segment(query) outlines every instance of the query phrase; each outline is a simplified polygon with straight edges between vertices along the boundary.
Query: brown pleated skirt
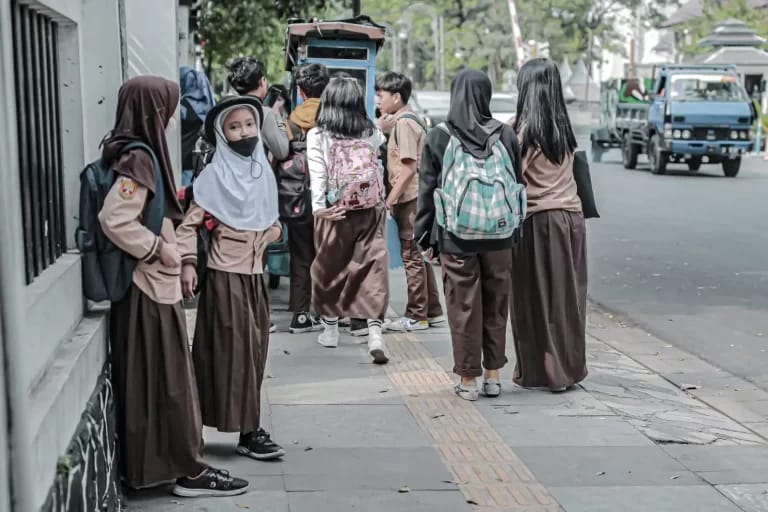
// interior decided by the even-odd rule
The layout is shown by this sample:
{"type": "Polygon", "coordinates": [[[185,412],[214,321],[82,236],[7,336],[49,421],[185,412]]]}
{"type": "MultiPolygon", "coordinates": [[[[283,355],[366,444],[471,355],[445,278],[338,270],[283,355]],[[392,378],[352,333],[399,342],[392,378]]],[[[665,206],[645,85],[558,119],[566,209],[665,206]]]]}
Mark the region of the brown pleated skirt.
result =
{"type": "Polygon", "coordinates": [[[561,210],[553,210],[533,214],[524,222],[522,241],[513,249],[511,317],[517,361],[513,379],[518,385],[529,387],[544,387],[555,389],[570,386],[583,380],[587,374],[585,347],[587,283],[586,230],[583,214],[561,210]]]}
{"type": "Polygon", "coordinates": [[[389,302],[388,271],[388,260],[385,234],[386,210],[382,205],[372,209],[347,212],[345,220],[331,221],[315,218],[315,234],[316,256],[311,268],[312,282],[312,293],[317,313],[327,317],[342,317],[384,320],[389,302]]]}
{"type": "Polygon", "coordinates": [[[119,463],[126,485],[133,488],[140,488],[187,476],[199,474],[205,466],[201,461],[202,441],[202,426],[193,368],[189,350],[185,316],[180,303],[171,305],[154,302],[133,284],[126,298],[112,306],[110,317],[110,333],[112,376],[117,408],[119,463]]]}
{"type": "Polygon", "coordinates": [[[200,297],[192,352],[204,425],[214,427],[223,432],[252,432],[260,428],[261,391],[267,357],[270,319],[268,298],[262,275],[245,275],[209,269],[206,273],[200,297]]]}

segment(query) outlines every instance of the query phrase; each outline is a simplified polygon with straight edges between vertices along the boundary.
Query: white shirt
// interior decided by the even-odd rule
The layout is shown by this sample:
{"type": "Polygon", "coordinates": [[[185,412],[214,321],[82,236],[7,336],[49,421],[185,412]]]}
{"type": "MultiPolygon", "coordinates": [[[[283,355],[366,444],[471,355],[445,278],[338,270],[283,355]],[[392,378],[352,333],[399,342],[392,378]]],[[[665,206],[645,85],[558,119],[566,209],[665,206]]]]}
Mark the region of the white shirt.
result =
{"type": "MultiPolygon", "coordinates": [[[[309,171],[313,213],[319,210],[327,208],[326,196],[328,185],[328,174],[327,170],[328,152],[333,142],[333,138],[329,135],[318,128],[313,128],[307,134],[307,159],[309,171]]],[[[374,148],[378,148],[386,141],[385,137],[379,129],[376,129],[374,133],[371,137],[363,139],[369,142],[374,148]]]]}

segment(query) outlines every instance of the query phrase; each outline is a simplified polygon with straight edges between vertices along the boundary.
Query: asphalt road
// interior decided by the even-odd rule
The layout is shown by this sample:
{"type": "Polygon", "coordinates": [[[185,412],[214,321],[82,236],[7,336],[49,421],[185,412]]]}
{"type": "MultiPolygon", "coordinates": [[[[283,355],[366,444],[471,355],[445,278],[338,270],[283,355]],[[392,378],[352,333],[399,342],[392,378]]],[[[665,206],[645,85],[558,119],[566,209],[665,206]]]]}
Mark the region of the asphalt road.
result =
{"type": "Polygon", "coordinates": [[[642,327],[666,340],[768,390],[768,162],[751,156],[743,161],[740,176],[725,179],[719,165],[702,165],[700,173],[690,174],[680,165],[670,165],[671,175],[657,176],[650,174],[644,156],[636,171],[624,170],[618,149],[605,154],[601,164],[592,164],[593,182],[602,218],[588,221],[591,298],[604,306],[624,314],[642,327]]]}

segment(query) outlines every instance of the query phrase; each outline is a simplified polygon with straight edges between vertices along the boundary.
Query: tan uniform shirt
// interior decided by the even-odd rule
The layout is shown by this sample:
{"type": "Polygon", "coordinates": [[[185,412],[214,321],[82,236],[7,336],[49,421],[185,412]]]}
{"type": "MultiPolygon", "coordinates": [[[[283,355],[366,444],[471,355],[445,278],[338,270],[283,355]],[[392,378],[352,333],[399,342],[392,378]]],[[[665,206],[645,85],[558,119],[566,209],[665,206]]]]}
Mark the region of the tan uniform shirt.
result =
{"type": "Polygon", "coordinates": [[[577,193],[577,188],[573,173],[573,154],[567,155],[561,165],[554,164],[545,157],[540,150],[532,150],[523,160],[523,176],[526,187],[527,199],[527,210],[528,216],[538,212],[557,209],[578,212],[582,211],[581,201],[577,193]]]}
{"type": "Polygon", "coordinates": [[[133,275],[133,283],[151,299],[158,303],[171,304],[179,302],[182,298],[180,280],[181,266],[171,268],[163,265],[159,258],[160,247],[165,244],[176,245],[176,237],[171,219],[164,218],[160,236],[155,236],[142,222],[143,213],[149,194],[148,189],[129,178],[120,176],[117,180],[105,199],[104,205],[99,215],[100,224],[107,237],[122,250],[139,260],[133,275]]]}
{"type": "MultiPolygon", "coordinates": [[[[400,119],[404,114],[412,112],[409,108],[395,115],[395,124],[388,142],[388,154],[387,161],[390,186],[394,187],[404,168],[403,160],[409,159],[417,162],[417,169],[420,162],[421,156],[426,139],[426,132],[414,119],[400,119]]],[[[414,200],[418,197],[418,175],[414,175],[398,200],[399,204],[414,200]]]]}
{"type": "MultiPolygon", "coordinates": [[[[271,243],[282,238],[282,229],[277,221],[273,226],[280,230],[267,230],[258,232],[239,230],[234,229],[221,223],[217,224],[211,235],[211,244],[207,266],[212,269],[232,273],[250,275],[263,273],[264,264],[263,259],[267,246],[271,243]]],[[[193,201],[181,225],[177,228],[176,235],[178,239],[178,245],[183,264],[197,264],[197,234],[204,222],[205,212],[198,204],[193,201]]]]}

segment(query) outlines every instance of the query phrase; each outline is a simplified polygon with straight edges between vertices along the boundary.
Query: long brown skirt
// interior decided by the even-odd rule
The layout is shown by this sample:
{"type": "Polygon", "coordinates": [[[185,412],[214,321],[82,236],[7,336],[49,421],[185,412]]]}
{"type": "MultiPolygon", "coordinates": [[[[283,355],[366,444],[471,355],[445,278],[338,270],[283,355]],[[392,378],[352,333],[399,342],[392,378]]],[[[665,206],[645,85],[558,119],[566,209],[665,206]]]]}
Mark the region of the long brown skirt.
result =
{"type": "Polygon", "coordinates": [[[386,210],[383,205],[371,209],[347,212],[345,220],[332,221],[315,218],[315,236],[316,256],[311,268],[313,297],[317,314],[328,317],[342,317],[384,320],[389,302],[388,265],[385,231],[386,210]]]}
{"type": "Polygon", "coordinates": [[[560,210],[535,213],[524,222],[522,242],[513,250],[512,277],[512,299],[510,303],[510,313],[517,359],[514,375],[515,383],[527,387],[545,387],[556,389],[570,386],[583,380],[587,375],[585,347],[587,282],[586,229],[582,214],[560,210]]]}
{"type": "Polygon", "coordinates": [[[268,298],[262,275],[243,275],[209,269],[206,273],[199,302],[192,352],[204,425],[216,428],[220,431],[249,433],[258,429],[260,425],[261,391],[267,357],[270,319],[268,298]]]}
{"type": "Polygon", "coordinates": [[[202,441],[201,418],[189,348],[185,317],[180,303],[171,305],[154,302],[133,284],[126,298],[112,305],[110,317],[110,331],[112,378],[117,405],[119,463],[126,485],[133,488],[140,488],[186,476],[199,474],[205,466],[201,461],[202,441]]]}

